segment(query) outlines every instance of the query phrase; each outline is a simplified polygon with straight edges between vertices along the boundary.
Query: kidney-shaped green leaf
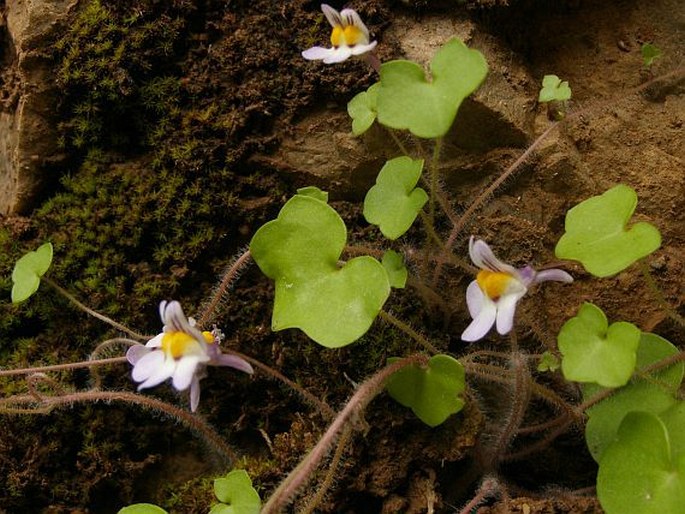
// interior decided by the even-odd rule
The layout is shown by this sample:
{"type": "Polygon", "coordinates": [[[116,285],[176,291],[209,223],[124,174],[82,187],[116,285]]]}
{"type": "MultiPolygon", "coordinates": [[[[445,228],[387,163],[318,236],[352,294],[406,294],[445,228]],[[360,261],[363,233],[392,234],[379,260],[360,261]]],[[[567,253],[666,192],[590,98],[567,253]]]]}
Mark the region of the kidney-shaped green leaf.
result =
{"type": "MultiPolygon", "coordinates": [[[[614,439],[621,422],[627,413],[633,411],[644,411],[660,414],[676,402],[675,393],[679,388],[683,379],[685,364],[680,362],[651,374],[645,378],[636,377],[627,385],[587,410],[589,418],[585,428],[585,436],[588,449],[595,460],[599,461],[604,450],[614,439]]],[[[657,335],[642,332],[637,352],[636,369],[641,369],[680,352],[673,344],[657,335]]],[[[584,400],[588,400],[601,392],[605,389],[595,384],[584,384],[582,388],[584,400]]]]}
{"type": "Polygon", "coordinates": [[[251,254],[262,271],[275,281],[276,288],[272,324],[273,331],[298,327],[317,343],[330,348],[347,345],[359,338],[368,330],[389,295],[390,288],[386,271],[378,261],[368,256],[354,258],[340,268],[337,263],[346,242],[346,228],[340,216],[326,203],[310,196],[296,195],[284,205],[276,219],[265,224],[256,232],[250,244],[251,254]]]}
{"type": "Polygon", "coordinates": [[[606,387],[617,387],[627,384],[635,368],[637,348],[640,340],[640,330],[631,323],[617,322],[610,326],[602,310],[590,303],[584,303],[577,316],[567,321],[560,330],[558,337],[558,346],[562,356],[562,371],[566,379],[581,382],[594,382],[606,387]]]}
{"type": "Polygon", "coordinates": [[[435,138],[445,135],[449,129],[463,100],[477,89],[487,74],[487,64],[482,54],[476,50],[471,50],[461,41],[455,38],[446,43],[435,55],[431,64],[432,80],[428,80],[422,67],[412,61],[400,60],[391,61],[381,65],[381,79],[377,99],[377,114],[379,123],[395,129],[407,129],[415,135],[424,138],[435,138]]]}
{"type": "Polygon", "coordinates": [[[209,514],[259,514],[261,507],[261,501],[259,495],[252,485],[251,479],[245,470],[233,470],[224,477],[214,480],[214,489],[216,497],[222,504],[215,505],[211,510],[209,514]]]}
{"type": "MultiPolygon", "coordinates": [[[[465,374],[464,369],[460,362],[447,355],[435,355],[429,361],[426,368],[415,365],[408,366],[394,373],[386,383],[386,388],[391,397],[401,404],[412,409],[418,418],[430,427],[435,427],[442,423],[451,415],[460,411],[463,407],[464,401],[460,396],[465,388],[465,374]]],[[[389,358],[388,363],[395,362],[398,358],[389,358]]]]}
{"type": "Polygon", "coordinates": [[[381,170],[376,180],[376,184],[369,190],[365,198],[363,213],[367,221],[378,226],[385,237],[394,240],[406,232],[414,221],[418,213],[428,200],[428,195],[423,189],[415,187],[421,175],[423,167],[423,160],[415,160],[404,156],[388,160],[381,170]]]}
{"type": "MultiPolygon", "coordinates": [[[[685,504],[685,454],[674,452],[671,443],[672,431],[656,414],[645,412],[631,412],[625,416],[619,428],[616,440],[609,445],[600,460],[597,481],[597,494],[603,508],[607,514],[644,514],[681,513],[685,504]]],[[[682,431],[682,426],[676,430],[682,431]]]]}
{"type": "Polygon", "coordinates": [[[17,261],[13,270],[12,277],[13,285],[11,293],[11,299],[13,303],[18,303],[27,299],[37,291],[40,283],[40,277],[47,272],[52,261],[53,253],[52,243],[47,242],[34,251],[29,252],[23,256],[17,261]]]}
{"type": "Polygon", "coordinates": [[[555,251],[557,257],[579,261],[589,273],[599,277],[606,277],[620,272],[638,260],[654,252],[661,245],[661,236],[657,228],[646,222],[635,223],[630,228],[627,225],[637,205],[637,196],[634,190],[624,185],[618,185],[602,194],[585,200],[568,211],[565,222],[565,233],[557,243],[555,251]]]}
{"type": "Polygon", "coordinates": [[[119,510],[117,514],[167,514],[167,511],[156,505],[147,503],[138,503],[123,508],[119,510]]]}

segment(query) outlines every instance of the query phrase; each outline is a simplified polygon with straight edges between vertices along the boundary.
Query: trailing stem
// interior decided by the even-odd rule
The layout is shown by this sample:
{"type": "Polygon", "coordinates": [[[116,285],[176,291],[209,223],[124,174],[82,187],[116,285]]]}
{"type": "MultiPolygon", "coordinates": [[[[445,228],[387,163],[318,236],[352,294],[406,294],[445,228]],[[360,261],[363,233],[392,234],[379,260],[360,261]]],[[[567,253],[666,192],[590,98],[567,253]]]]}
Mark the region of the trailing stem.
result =
{"type": "Polygon", "coordinates": [[[109,391],[85,391],[54,396],[38,395],[32,394],[16,396],[0,400],[0,413],[19,414],[42,413],[49,413],[53,408],[68,407],[81,402],[109,402],[116,401],[136,405],[145,409],[160,412],[179,422],[197,434],[218,454],[227,459],[231,463],[237,461],[237,455],[233,449],[228,446],[219,434],[201,418],[194,415],[187,411],[153,398],[129,392],[109,391]],[[12,407],[12,405],[31,405],[38,404],[36,408],[27,407],[23,408],[12,407]]]}
{"type": "Polygon", "coordinates": [[[442,138],[436,139],[430,164],[429,168],[430,184],[429,209],[428,223],[432,230],[435,231],[435,205],[438,192],[439,166],[438,167],[442,145],[442,138]]]}
{"type": "Polygon", "coordinates": [[[43,275],[41,279],[63,296],[79,309],[92,316],[127,334],[137,340],[141,341],[151,339],[148,337],[138,333],[117,322],[106,316],[91,309],[79,301],[73,296],[47,276],[43,275]]]}
{"type": "Polygon", "coordinates": [[[268,500],[262,509],[261,514],[275,514],[284,511],[285,507],[291,503],[300,489],[306,484],[334,443],[340,433],[347,425],[353,416],[361,414],[371,401],[383,390],[385,383],[390,376],[404,367],[417,364],[426,365],[429,358],[422,354],[415,354],[393,363],[382,369],[359,386],[355,393],[335,419],[313,449],[281,483],[268,500]]]}
{"type": "Polygon", "coordinates": [[[400,320],[387,311],[380,310],[379,317],[385,321],[395,326],[413,339],[430,352],[434,354],[440,353],[438,349],[425,337],[415,330],[408,324],[400,320]]]}
{"type": "Polygon", "coordinates": [[[499,430],[494,443],[485,457],[484,467],[486,471],[493,471],[502,459],[507,449],[517,434],[518,429],[521,425],[530,400],[531,392],[530,384],[531,380],[527,361],[524,356],[518,353],[513,353],[511,357],[511,363],[514,375],[514,388],[511,403],[511,408],[503,426],[499,430]]]}
{"type": "Polygon", "coordinates": [[[662,291],[656,283],[649,269],[648,265],[645,261],[645,259],[640,259],[638,263],[643,276],[648,287],[655,297],[657,301],[671,319],[672,319],[682,327],[685,327],[685,320],[670,304],[666,299],[662,291]]]}
{"type": "Polygon", "coordinates": [[[486,476],[482,481],[480,486],[474,497],[460,510],[459,514],[470,514],[487,499],[497,496],[501,492],[501,487],[497,479],[493,477],[486,476]]]}
{"type": "Polygon", "coordinates": [[[308,500],[304,507],[300,510],[300,514],[312,514],[321,502],[334,481],[336,472],[340,464],[346,447],[351,438],[352,430],[352,426],[346,426],[343,430],[339,438],[337,446],[325,476],[321,482],[315,495],[308,500]]]}
{"type": "Polygon", "coordinates": [[[43,373],[51,371],[59,371],[82,368],[87,368],[110,364],[122,363],[127,361],[126,357],[116,357],[110,358],[76,362],[57,365],[41,366],[27,368],[4,370],[0,370],[0,376],[23,375],[37,373],[43,373]]]}
{"type": "Polygon", "coordinates": [[[198,328],[206,327],[212,322],[215,317],[217,308],[233,282],[239,275],[241,268],[249,263],[251,256],[249,249],[238,256],[231,264],[223,275],[219,284],[215,289],[211,298],[207,303],[203,305],[202,310],[197,322],[198,328]]]}
{"type": "Polygon", "coordinates": [[[295,382],[291,380],[278,371],[263,363],[251,357],[236,351],[228,350],[230,354],[235,355],[245,360],[271,377],[282,382],[301,396],[306,401],[318,409],[325,418],[329,419],[333,419],[337,413],[325,402],[321,400],[295,382]]]}

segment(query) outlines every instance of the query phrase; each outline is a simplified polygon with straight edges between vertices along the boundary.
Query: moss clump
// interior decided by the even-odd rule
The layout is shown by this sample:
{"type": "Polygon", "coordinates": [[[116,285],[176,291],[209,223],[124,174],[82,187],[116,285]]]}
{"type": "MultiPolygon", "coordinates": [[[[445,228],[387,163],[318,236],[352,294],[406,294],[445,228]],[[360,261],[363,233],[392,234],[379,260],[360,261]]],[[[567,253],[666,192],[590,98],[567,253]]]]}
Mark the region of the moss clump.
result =
{"type": "Polygon", "coordinates": [[[149,6],[133,5],[106,6],[99,0],[92,0],[83,6],[67,30],[54,46],[57,63],[57,85],[64,94],[61,107],[64,119],[61,125],[61,141],[65,148],[74,147],[78,149],[94,146],[108,146],[121,148],[136,146],[146,122],[140,115],[140,91],[144,84],[162,74],[168,74],[173,70],[174,55],[184,33],[187,16],[181,10],[160,5],[148,12],[149,6]]]}

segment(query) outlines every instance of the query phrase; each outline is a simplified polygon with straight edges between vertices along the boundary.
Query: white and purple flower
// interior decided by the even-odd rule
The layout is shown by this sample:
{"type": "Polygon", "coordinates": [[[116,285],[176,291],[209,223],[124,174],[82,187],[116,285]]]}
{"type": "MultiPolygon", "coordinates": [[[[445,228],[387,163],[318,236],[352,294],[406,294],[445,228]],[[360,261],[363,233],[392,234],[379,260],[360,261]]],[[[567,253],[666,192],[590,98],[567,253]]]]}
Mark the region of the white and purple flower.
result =
{"type": "Polygon", "coordinates": [[[496,325],[497,332],[502,335],[509,333],[513,326],[517,302],[525,295],[531,286],[545,281],[572,282],[573,278],[563,270],[553,269],[538,271],[529,266],[519,269],[500,261],[485,242],[471,237],[469,244],[469,252],[472,262],[481,269],[474,281],[469,284],[466,295],[468,309],[473,320],[462,334],[461,339],[469,342],[481,339],[496,325]]]}
{"type": "Polygon", "coordinates": [[[316,46],[301,52],[304,58],[310,60],[320,60],[328,64],[341,62],[352,56],[362,55],[374,49],[377,44],[376,41],[369,42],[369,31],[356,11],[352,9],[344,9],[339,12],[326,4],[322,4],[321,9],[333,28],[330,38],[332,47],[328,48],[316,46]]]}
{"type": "Polygon", "coordinates": [[[200,380],[206,376],[205,366],[229,366],[250,374],[254,372],[252,366],[242,358],[234,355],[223,354],[219,348],[217,339],[212,332],[202,332],[195,327],[195,321],[186,317],[178,301],[167,302],[162,300],[159,307],[160,316],[164,324],[162,332],[143,345],[132,346],[127,352],[126,357],[133,366],[132,377],[135,382],[139,382],[138,390],[154,387],[170,378],[174,387],[180,392],[190,388],[190,406],[193,413],[197,408],[200,397],[200,380]]]}

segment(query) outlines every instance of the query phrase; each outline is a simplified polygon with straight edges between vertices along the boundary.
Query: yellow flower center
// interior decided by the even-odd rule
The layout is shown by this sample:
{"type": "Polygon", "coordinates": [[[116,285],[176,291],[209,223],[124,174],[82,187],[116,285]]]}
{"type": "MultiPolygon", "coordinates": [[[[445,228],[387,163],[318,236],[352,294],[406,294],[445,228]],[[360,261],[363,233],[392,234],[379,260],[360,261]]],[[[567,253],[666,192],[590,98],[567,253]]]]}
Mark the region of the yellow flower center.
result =
{"type": "Polygon", "coordinates": [[[214,337],[212,333],[208,331],[203,331],[202,334],[205,340],[208,344],[213,344],[214,342],[214,337]]]}
{"type": "Polygon", "coordinates": [[[359,43],[363,38],[363,32],[356,25],[348,25],[344,27],[340,26],[334,26],[331,35],[331,42],[334,47],[337,48],[341,46],[353,46],[359,43]]]}
{"type": "Polygon", "coordinates": [[[163,334],[161,346],[164,352],[171,355],[175,359],[181,358],[187,351],[190,346],[197,343],[194,337],[184,332],[167,332],[163,334]]]}
{"type": "Polygon", "coordinates": [[[491,300],[496,301],[505,293],[510,283],[514,278],[509,274],[501,272],[495,272],[487,270],[481,270],[477,275],[476,279],[480,288],[491,300]]]}

